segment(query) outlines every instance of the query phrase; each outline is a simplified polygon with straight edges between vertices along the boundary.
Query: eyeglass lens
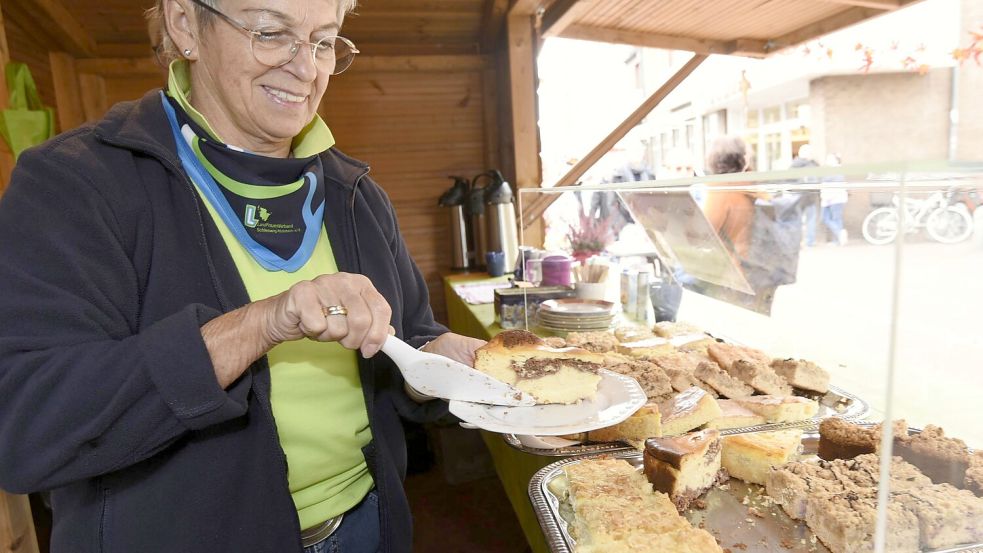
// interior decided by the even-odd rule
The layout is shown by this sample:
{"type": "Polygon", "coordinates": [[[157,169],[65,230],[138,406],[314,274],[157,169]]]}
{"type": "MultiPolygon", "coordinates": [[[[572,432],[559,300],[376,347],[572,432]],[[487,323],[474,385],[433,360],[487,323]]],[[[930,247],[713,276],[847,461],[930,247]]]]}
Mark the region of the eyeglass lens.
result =
{"type": "Polygon", "coordinates": [[[273,67],[279,67],[292,61],[301,50],[311,50],[317,63],[325,67],[333,65],[331,74],[336,75],[344,71],[352,64],[356,52],[348,41],[340,37],[327,38],[315,44],[308,43],[297,39],[294,35],[286,33],[258,33],[252,36],[252,47],[253,53],[257,60],[266,65],[273,67]]]}

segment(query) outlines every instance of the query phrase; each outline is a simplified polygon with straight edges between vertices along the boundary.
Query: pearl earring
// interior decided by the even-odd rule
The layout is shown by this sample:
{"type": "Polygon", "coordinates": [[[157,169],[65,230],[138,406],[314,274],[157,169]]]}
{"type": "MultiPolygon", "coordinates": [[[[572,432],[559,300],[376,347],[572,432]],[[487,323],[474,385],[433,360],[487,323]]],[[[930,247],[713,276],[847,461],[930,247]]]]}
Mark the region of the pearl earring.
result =
{"type": "Polygon", "coordinates": [[[185,57],[189,57],[191,55],[192,51],[191,49],[185,49],[183,52],[183,53],[185,57]]]}

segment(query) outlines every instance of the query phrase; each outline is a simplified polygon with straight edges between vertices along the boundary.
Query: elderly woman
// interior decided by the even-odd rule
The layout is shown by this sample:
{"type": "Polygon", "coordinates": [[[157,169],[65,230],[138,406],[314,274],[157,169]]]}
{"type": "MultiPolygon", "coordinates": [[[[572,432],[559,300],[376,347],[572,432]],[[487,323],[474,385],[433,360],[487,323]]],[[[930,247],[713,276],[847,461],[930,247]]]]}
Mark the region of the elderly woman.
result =
{"type": "Polygon", "coordinates": [[[54,514],[52,552],[239,553],[410,551],[412,521],[401,484],[407,457],[398,414],[419,417],[440,414],[442,402],[410,401],[394,365],[378,352],[389,331],[429,351],[470,363],[478,341],[454,335],[433,321],[425,283],[406,249],[387,195],[368,177],[368,166],[341,153],[316,111],[331,77],[347,69],[358,50],[338,33],[355,0],[160,0],[150,14],[162,31],[161,58],[172,60],[167,88],[114,107],[101,122],[62,135],[22,156],[0,208],[0,309],[7,323],[0,328],[0,484],[13,492],[49,491],[54,514]]]}

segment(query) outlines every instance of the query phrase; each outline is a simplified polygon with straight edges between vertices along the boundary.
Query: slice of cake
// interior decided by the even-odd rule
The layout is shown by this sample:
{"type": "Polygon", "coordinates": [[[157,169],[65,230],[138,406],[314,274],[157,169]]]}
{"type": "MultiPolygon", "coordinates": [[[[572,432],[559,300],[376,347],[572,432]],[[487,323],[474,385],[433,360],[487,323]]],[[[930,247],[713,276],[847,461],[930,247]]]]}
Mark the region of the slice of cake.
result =
{"type": "Polygon", "coordinates": [[[639,341],[655,337],[655,335],[648,327],[642,326],[622,326],[615,329],[614,334],[617,340],[622,343],[639,341]]]}
{"type": "Polygon", "coordinates": [[[829,391],[830,374],[814,363],[805,360],[787,359],[775,359],[771,364],[771,368],[781,377],[794,387],[824,394],[829,391]]]}
{"type": "MultiPolygon", "coordinates": [[[[818,539],[823,542],[832,553],[865,553],[874,551],[874,538],[877,513],[877,499],[876,490],[872,492],[861,493],[854,491],[828,497],[810,497],[807,501],[806,522],[818,539]]],[[[887,506],[887,522],[889,530],[886,534],[885,550],[894,553],[915,553],[919,551],[919,526],[916,516],[896,502],[889,502],[887,506]]]]}
{"type": "Polygon", "coordinates": [[[770,367],[742,359],[738,359],[732,363],[728,371],[732,376],[749,385],[756,390],[765,394],[791,396],[793,391],[786,381],[777,375],[770,367]]]}
{"type": "Polygon", "coordinates": [[[615,350],[619,342],[612,333],[603,331],[595,331],[593,332],[571,332],[567,333],[565,340],[567,346],[582,348],[595,353],[607,353],[615,350]]]}
{"type": "Polygon", "coordinates": [[[792,462],[783,466],[771,468],[766,477],[765,485],[768,496],[775,500],[790,517],[797,520],[802,520],[806,517],[807,502],[810,497],[826,497],[844,492],[855,487],[851,482],[835,478],[831,471],[815,464],[798,462],[792,462]]]}
{"type": "Polygon", "coordinates": [[[719,431],[710,429],[679,436],[671,437],[651,438],[645,441],[645,445],[643,458],[645,475],[656,490],[668,494],[673,503],[681,511],[687,508],[692,501],[700,497],[717,483],[726,479],[726,473],[721,471],[721,444],[719,431]]]}
{"type": "Polygon", "coordinates": [[[675,348],[664,338],[654,337],[638,341],[620,343],[617,347],[617,352],[628,356],[641,358],[656,357],[660,355],[673,352],[675,348]]]}
{"type": "Polygon", "coordinates": [[[983,540],[983,500],[966,490],[960,490],[948,484],[935,484],[933,485],[892,493],[891,502],[898,502],[917,517],[920,535],[921,547],[925,550],[933,550],[947,548],[962,544],[974,543],[983,540]]]}
{"type": "Polygon", "coordinates": [[[806,420],[816,415],[819,409],[818,401],[796,396],[784,396],[762,395],[742,398],[733,398],[733,401],[746,408],[765,417],[767,423],[788,422],[806,420]]]}
{"type": "MultiPolygon", "coordinates": [[[[839,418],[828,418],[821,421],[819,427],[820,438],[818,448],[818,456],[824,460],[845,459],[850,459],[863,454],[875,453],[879,451],[882,428],[880,424],[868,427],[859,425],[839,418]]],[[[894,436],[904,436],[908,434],[907,425],[904,420],[896,420],[893,425],[894,436]]]]}
{"type": "Polygon", "coordinates": [[[722,397],[733,398],[747,397],[752,395],[754,391],[751,387],[724,371],[715,363],[709,362],[701,362],[697,366],[693,373],[695,377],[719,393],[722,397]]]}
{"type": "Polygon", "coordinates": [[[587,440],[595,442],[625,442],[636,446],[648,438],[662,436],[661,421],[661,415],[658,404],[648,403],[625,420],[613,426],[589,431],[587,440]]]}
{"type": "Polygon", "coordinates": [[[709,359],[709,347],[719,343],[713,338],[708,337],[690,341],[679,344],[675,344],[678,350],[684,352],[696,353],[709,359]]]}
{"type": "Polygon", "coordinates": [[[724,429],[750,427],[765,424],[766,421],[764,417],[730,400],[725,399],[716,400],[722,412],[721,416],[707,423],[707,428],[714,428],[720,430],[724,429]]]}
{"type": "Polygon", "coordinates": [[[546,337],[543,337],[543,341],[546,346],[553,348],[562,348],[567,347],[567,343],[563,338],[556,336],[550,336],[546,337]]]}
{"type": "Polygon", "coordinates": [[[714,397],[718,397],[716,390],[705,384],[694,375],[695,369],[706,359],[698,354],[674,351],[647,359],[659,366],[669,378],[673,389],[680,392],[694,386],[702,388],[714,397]]]}
{"type": "Polygon", "coordinates": [[[770,365],[772,358],[760,350],[752,348],[725,343],[714,343],[707,346],[707,351],[709,356],[725,370],[730,371],[734,363],[739,360],[743,360],[752,363],[765,366],[770,365]]]}
{"type": "Polygon", "coordinates": [[[639,384],[649,399],[660,401],[672,393],[673,389],[670,379],[658,365],[646,360],[615,354],[608,354],[606,359],[605,369],[634,378],[639,384]]]}
{"type": "Polygon", "coordinates": [[[679,322],[662,321],[655,324],[652,328],[652,332],[656,335],[665,338],[672,338],[681,336],[700,335],[704,334],[703,330],[691,324],[679,322]]]}
{"type": "Polygon", "coordinates": [[[589,553],[625,553],[647,551],[673,553],[722,553],[715,539],[707,531],[692,527],[677,511],[666,494],[653,491],[651,485],[641,473],[625,461],[609,459],[590,459],[563,466],[561,475],[550,481],[548,488],[561,502],[561,511],[570,523],[568,527],[577,544],[577,551],[589,553]]]}
{"type": "Polygon", "coordinates": [[[750,483],[765,485],[771,467],[782,465],[797,458],[801,448],[802,430],[785,430],[781,431],[749,433],[722,437],[722,465],[731,476],[750,483]]]}
{"type": "Polygon", "coordinates": [[[983,497],[983,451],[976,451],[971,458],[969,466],[966,472],[964,487],[978,496],[983,497]]]}
{"type": "Polygon", "coordinates": [[[604,366],[604,356],[578,348],[549,348],[537,335],[521,330],[508,330],[499,334],[475,352],[475,368],[532,395],[538,403],[547,404],[554,403],[567,404],[594,397],[601,378],[598,371],[604,366]]]}
{"type": "Polygon", "coordinates": [[[664,436],[670,436],[682,434],[705,424],[721,415],[721,411],[715,399],[699,387],[692,387],[677,394],[670,400],[663,402],[660,406],[662,431],[664,436]]]}
{"type": "Polygon", "coordinates": [[[958,487],[963,487],[970,460],[970,455],[966,445],[962,440],[945,436],[942,428],[928,424],[921,433],[894,437],[894,453],[917,467],[935,483],[948,483],[958,487]]]}

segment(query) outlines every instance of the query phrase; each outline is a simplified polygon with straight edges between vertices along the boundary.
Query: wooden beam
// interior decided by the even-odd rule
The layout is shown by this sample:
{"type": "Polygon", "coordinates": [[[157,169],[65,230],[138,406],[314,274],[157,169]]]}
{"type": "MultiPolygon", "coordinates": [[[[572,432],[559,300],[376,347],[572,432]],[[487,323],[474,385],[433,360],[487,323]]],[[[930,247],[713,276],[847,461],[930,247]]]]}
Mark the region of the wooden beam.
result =
{"type": "Polygon", "coordinates": [[[480,44],[482,52],[490,52],[495,50],[505,24],[505,18],[509,5],[509,0],[487,0],[484,14],[482,22],[482,26],[480,44]]]}
{"type": "Polygon", "coordinates": [[[573,24],[562,30],[558,35],[566,38],[632,45],[653,48],[683,50],[705,55],[714,54],[736,54],[760,57],[765,55],[766,41],[751,39],[742,39],[725,41],[632,31],[620,29],[579,25],[573,24]]]}
{"type": "Polygon", "coordinates": [[[49,56],[54,88],[56,103],[55,107],[58,118],[59,128],[61,132],[73,129],[81,125],[86,121],[85,114],[81,99],[81,94],[75,58],[69,54],[62,52],[51,52],[49,56]]]}
{"type": "Polygon", "coordinates": [[[77,56],[90,56],[95,54],[96,48],[96,42],[88,32],[62,3],[58,0],[17,0],[11,5],[19,5],[18,13],[32,21],[33,25],[31,30],[45,36],[61,49],[77,56]]]}
{"type": "Polygon", "coordinates": [[[558,0],[544,12],[540,30],[540,35],[544,38],[554,37],[558,36],[568,27],[573,24],[585,13],[596,5],[596,0],[558,0]]]}
{"type": "Polygon", "coordinates": [[[545,3],[545,0],[511,0],[508,15],[526,15],[524,16],[536,15],[542,8],[545,3]]]}
{"type": "MultiPolygon", "coordinates": [[[[708,56],[700,54],[696,54],[674,74],[606,137],[585,156],[565,175],[553,186],[557,187],[573,185],[619,141],[646,116],[698,67],[708,56]]],[[[524,227],[531,225],[541,218],[546,210],[560,195],[543,195],[530,203],[522,215],[524,227]]]]}
{"type": "Polygon", "coordinates": [[[81,99],[86,121],[95,121],[103,117],[108,110],[108,106],[105,82],[105,79],[100,75],[88,73],[81,73],[79,76],[79,83],[81,94],[81,99]]]}
{"type": "Polygon", "coordinates": [[[536,38],[531,17],[524,15],[515,15],[509,14],[508,21],[510,91],[516,178],[515,186],[520,187],[535,187],[540,185],[541,177],[539,161],[539,145],[536,82],[535,44],[536,38]]]}
{"type": "Polygon", "coordinates": [[[366,56],[358,59],[347,72],[441,72],[464,71],[481,71],[491,65],[490,57],[475,55],[461,55],[457,56],[445,55],[434,55],[432,56],[366,56]]]}
{"type": "Polygon", "coordinates": [[[136,58],[153,57],[154,53],[149,41],[137,43],[98,43],[96,47],[95,57],[100,58],[136,58]]]}
{"type": "Polygon", "coordinates": [[[23,495],[12,495],[0,490],[0,552],[7,553],[38,553],[39,549],[28,497],[23,495]]]}
{"type": "Polygon", "coordinates": [[[860,7],[866,7],[884,10],[894,10],[899,8],[904,4],[899,0],[821,0],[829,3],[860,7]]]}
{"type": "MultiPolygon", "coordinates": [[[[832,16],[810,24],[768,41],[766,50],[771,53],[838,30],[885,13],[882,9],[863,7],[851,7],[832,16]]],[[[903,5],[911,2],[914,0],[900,0],[903,5]]]]}

